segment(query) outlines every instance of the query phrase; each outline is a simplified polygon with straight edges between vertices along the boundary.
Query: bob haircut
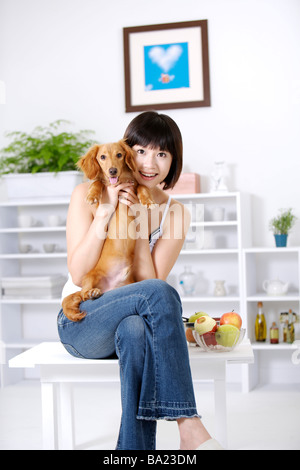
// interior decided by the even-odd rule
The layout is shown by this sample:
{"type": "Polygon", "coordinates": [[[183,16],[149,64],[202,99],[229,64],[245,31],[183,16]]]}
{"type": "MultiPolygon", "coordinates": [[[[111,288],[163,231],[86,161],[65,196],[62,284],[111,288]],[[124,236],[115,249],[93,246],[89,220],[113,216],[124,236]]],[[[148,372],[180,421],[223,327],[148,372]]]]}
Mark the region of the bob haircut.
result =
{"type": "Polygon", "coordinates": [[[139,145],[143,147],[159,148],[162,151],[168,151],[172,157],[172,163],[167,177],[162,181],[164,190],[173,188],[178,180],[182,170],[182,155],[183,149],[181,132],[173,119],[164,114],[159,114],[154,111],[146,111],[134,118],[130,123],[125,131],[124,138],[129,146],[139,145]]]}

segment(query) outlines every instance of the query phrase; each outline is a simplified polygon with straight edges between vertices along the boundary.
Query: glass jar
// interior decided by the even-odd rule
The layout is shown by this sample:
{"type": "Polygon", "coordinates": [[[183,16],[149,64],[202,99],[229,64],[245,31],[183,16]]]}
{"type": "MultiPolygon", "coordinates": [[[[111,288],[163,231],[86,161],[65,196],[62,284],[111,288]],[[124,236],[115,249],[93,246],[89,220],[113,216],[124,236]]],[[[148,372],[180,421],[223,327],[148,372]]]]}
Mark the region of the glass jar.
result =
{"type": "Polygon", "coordinates": [[[270,343],[273,344],[278,344],[279,342],[279,330],[276,324],[276,322],[273,322],[271,327],[270,328],[270,343]]]}
{"type": "Polygon", "coordinates": [[[179,275],[179,283],[185,295],[193,295],[195,291],[196,279],[196,274],[192,271],[191,266],[185,266],[184,271],[184,272],[179,275]]]}

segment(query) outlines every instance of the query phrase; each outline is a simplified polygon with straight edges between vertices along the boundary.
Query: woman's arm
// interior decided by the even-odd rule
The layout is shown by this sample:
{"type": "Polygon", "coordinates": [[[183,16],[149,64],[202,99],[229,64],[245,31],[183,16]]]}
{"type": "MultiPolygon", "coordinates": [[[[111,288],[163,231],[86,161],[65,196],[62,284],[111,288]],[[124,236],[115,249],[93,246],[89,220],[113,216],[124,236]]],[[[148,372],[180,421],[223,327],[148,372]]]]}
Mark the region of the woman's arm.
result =
{"type": "Polygon", "coordinates": [[[190,223],[190,214],[186,207],[176,201],[172,201],[164,224],[162,237],[156,243],[152,252],[150,252],[149,242],[148,238],[137,238],[134,263],[135,277],[137,281],[145,279],[154,278],[166,280],[179,255],[185,239],[190,223]]]}
{"type": "Polygon", "coordinates": [[[159,279],[166,280],[174,265],[179,255],[185,240],[190,224],[191,219],[189,211],[184,205],[175,201],[170,207],[166,222],[164,225],[163,234],[161,238],[157,242],[152,253],[153,263],[155,267],[158,280],[159,279]]]}
{"type": "Polygon", "coordinates": [[[102,202],[96,210],[86,202],[86,197],[89,185],[89,183],[84,183],[77,186],[74,190],[71,199],[68,213],[66,230],[68,261],[68,269],[75,284],[81,286],[82,279],[97,263],[101,253],[106,236],[107,228],[110,219],[115,210],[118,202],[119,192],[131,185],[127,183],[120,184],[116,186],[107,188],[103,191],[102,202]]]}
{"type": "Polygon", "coordinates": [[[104,231],[107,220],[104,213],[100,213],[98,217],[94,217],[91,206],[85,200],[87,192],[87,185],[84,183],[75,188],[72,195],[67,218],[66,234],[67,242],[68,264],[68,269],[71,275],[73,281],[76,285],[81,286],[81,282],[84,275],[88,273],[96,264],[98,260],[105,240],[97,235],[98,231],[104,231]]]}

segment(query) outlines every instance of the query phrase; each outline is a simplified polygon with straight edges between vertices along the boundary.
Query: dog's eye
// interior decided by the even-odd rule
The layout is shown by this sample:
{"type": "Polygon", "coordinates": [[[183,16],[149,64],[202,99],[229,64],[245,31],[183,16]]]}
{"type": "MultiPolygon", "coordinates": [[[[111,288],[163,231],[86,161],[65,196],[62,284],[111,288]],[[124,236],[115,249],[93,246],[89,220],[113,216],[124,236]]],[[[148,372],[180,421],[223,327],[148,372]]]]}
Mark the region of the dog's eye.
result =
{"type": "Polygon", "coordinates": [[[105,160],[106,158],[106,156],[105,155],[101,155],[100,158],[101,160],[105,160]]]}
{"type": "Polygon", "coordinates": [[[122,158],[122,153],[119,153],[115,156],[117,156],[117,158],[122,158]]]}

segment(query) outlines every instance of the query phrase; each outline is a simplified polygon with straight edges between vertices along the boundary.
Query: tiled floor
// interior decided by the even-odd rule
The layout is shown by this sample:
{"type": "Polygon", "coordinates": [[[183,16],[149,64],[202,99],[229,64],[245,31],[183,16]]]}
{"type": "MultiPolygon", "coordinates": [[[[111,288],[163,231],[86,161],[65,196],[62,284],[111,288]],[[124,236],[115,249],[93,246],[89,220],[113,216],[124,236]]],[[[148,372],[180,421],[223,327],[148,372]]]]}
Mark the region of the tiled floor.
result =
{"type": "MultiPolygon", "coordinates": [[[[300,385],[263,385],[248,394],[243,394],[238,385],[228,385],[227,403],[228,407],[228,423],[229,449],[300,449],[300,385]]],[[[94,385],[78,385],[74,388],[76,428],[76,447],[80,449],[97,449],[114,450],[118,432],[120,413],[120,398],[118,386],[109,384],[99,386],[94,385]]],[[[42,449],[41,422],[41,402],[39,382],[27,380],[0,390],[0,449],[42,449]]],[[[196,391],[198,407],[198,411],[202,416],[203,421],[210,433],[214,434],[214,398],[212,385],[208,383],[197,385],[196,391]]],[[[157,449],[179,449],[179,438],[176,422],[158,421],[157,449]]]]}

